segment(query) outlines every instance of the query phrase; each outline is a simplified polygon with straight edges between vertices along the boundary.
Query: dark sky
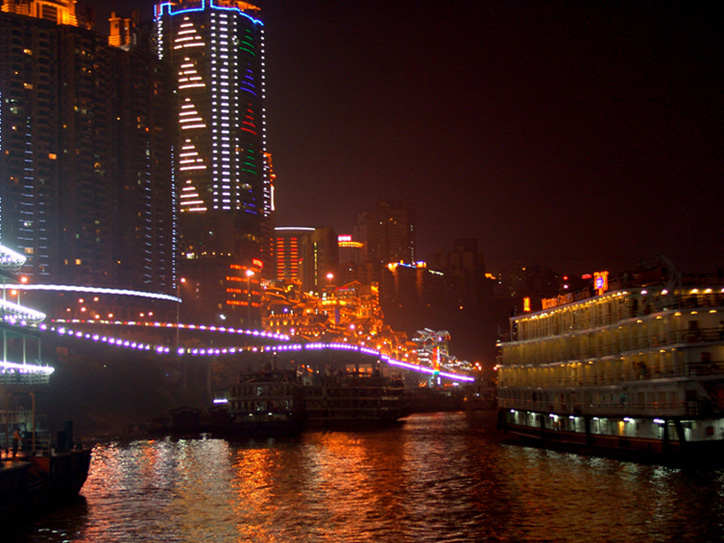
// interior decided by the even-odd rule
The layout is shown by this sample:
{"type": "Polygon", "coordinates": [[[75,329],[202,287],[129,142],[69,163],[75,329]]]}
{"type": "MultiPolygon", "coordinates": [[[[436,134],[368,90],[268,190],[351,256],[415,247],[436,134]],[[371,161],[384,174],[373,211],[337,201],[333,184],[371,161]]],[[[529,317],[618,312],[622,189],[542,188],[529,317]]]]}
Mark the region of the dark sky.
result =
{"type": "MultiPolygon", "coordinates": [[[[715,2],[575,2],[371,0],[259,0],[266,29],[268,142],[276,170],[278,225],[333,226],[338,233],[349,233],[359,213],[371,208],[377,199],[408,201],[415,207],[419,256],[451,247],[455,238],[476,237],[491,269],[519,260],[547,265],[562,273],[628,269],[662,252],[684,271],[714,271],[724,265],[724,18],[714,9],[715,2]]],[[[113,6],[124,12],[142,5],[142,14],[151,17],[153,1],[95,2],[101,20],[113,6]]]]}

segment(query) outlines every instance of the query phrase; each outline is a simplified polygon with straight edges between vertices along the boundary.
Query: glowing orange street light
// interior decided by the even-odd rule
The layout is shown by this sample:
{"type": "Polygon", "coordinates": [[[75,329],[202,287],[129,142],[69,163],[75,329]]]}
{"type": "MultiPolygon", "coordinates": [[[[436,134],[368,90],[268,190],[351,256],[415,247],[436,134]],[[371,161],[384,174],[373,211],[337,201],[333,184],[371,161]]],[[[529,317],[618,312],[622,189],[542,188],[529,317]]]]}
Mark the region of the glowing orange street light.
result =
{"type": "Polygon", "coordinates": [[[251,277],[255,275],[255,272],[251,269],[247,269],[245,273],[247,277],[247,295],[248,293],[247,306],[248,311],[247,318],[247,326],[251,329],[251,277]]]}

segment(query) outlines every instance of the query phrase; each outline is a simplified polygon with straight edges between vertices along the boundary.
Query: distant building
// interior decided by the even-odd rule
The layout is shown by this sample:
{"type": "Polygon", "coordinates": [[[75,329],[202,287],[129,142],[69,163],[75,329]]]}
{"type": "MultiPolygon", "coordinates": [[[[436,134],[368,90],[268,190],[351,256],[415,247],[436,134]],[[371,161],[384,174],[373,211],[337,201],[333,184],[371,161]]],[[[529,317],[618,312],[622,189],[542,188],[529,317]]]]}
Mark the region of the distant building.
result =
{"type": "Polygon", "coordinates": [[[430,255],[428,262],[430,268],[443,272],[445,276],[445,295],[448,304],[468,312],[479,312],[484,305],[490,303],[493,298],[493,282],[485,276],[485,264],[484,255],[478,251],[477,240],[473,239],[459,239],[454,241],[453,251],[441,251],[430,255]]]}
{"type": "MultiPolygon", "coordinates": [[[[507,304],[508,309],[518,312],[524,308],[524,298],[528,298],[532,310],[540,309],[540,300],[544,298],[553,297],[567,290],[573,290],[565,287],[568,278],[564,281],[562,276],[547,267],[537,264],[531,264],[515,263],[502,276],[500,283],[495,290],[496,297],[507,304]]],[[[574,283],[577,288],[579,283],[574,279],[574,283]]]]}
{"type": "Polygon", "coordinates": [[[258,18],[258,8],[248,3],[235,0],[217,0],[213,2],[192,0],[158,3],[155,9],[156,34],[159,58],[171,65],[175,78],[176,102],[175,187],[179,200],[179,272],[198,286],[197,308],[207,320],[222,320],[232,324],[246,321],[246,308],[237,306],[228,290],[230,279],[247,280],[241,273],[253,265],[265,276],[273,278],[271,214],[272,210],[271,157],[266,153],[264,107],[264,55],[263,24],[258,18]]]}
{"type": "Polygon", "coordinates": [[[302,255],[301,254],[302,241],[304,236],[315,231],[313,227],[288,227],[275,227],[275,250],[276,272],[276,279],[289,281],[296,280],[301,281],[300,268],[302,255]]]}
{"type": "Polygon", "coordinates": [[[77,26],[74,0],[12,1],[4,0],[0,19],[0,232],[3,242],[28,257],[23,272],[32,282],[124,288],[170,293],[174,292],[174,220],[171,185],[171,133],[167,113],[171,95],[166,70],[150,49],[149,35],[129,21],[126,32],[138,39],[124,42],[124,48],[109,46],[107,37],[77,26]]]}
{"type": "Polygon", "coordinates": [[[369,285],[371,281],[363,281],[365,275],[363,266],[364,260],[364,245],[362,242],[353,240],[351,235],[338,235],[339,265],[339,269],[340,281],[342,284],[354,281],[359,281],[360,283],[369,285]]]}
{"type": "Polygon", "coordinates": [[[337,236],[331,227],[315,228],[313,232],[308,232],[302,237],[300,251],[300,277],[303,291],[308,292],[321,293],[328,287],[340,284],[338,268],[339,258],[337,236]]]}
{"type": "Polygon", "coordinates": [[[365,260],[383,266],[391,262],[402,262],[410,264],[415,263],[415,241],[414,214],[410,206],[399,202],[389,202],[379,201],[373,210],[363,213],[359,217],[356,232],[356,239],[363,243],[365,247],[365,260]]]}

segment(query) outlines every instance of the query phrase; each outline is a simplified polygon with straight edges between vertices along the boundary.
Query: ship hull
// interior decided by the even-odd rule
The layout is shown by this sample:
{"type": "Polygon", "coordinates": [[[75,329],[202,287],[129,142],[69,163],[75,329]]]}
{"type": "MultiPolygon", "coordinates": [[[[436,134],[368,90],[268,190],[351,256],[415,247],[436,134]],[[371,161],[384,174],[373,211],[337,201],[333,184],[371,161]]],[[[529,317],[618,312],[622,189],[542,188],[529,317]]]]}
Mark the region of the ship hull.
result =
{"type": "Polygon", "coordinates": [[[611,456],[637,460],[665,461],[690,463],[694,460],[707,463],[720,463],[724,455],[724,439],[703,435],[685,437],[689,434],[683,424],[692,425],[702,428],[710,428],[721,423],[720,419],[704,419],[692,420],[649,418],[638,418],[636,426],[642,429],[640,435],[628,428],[627,435],[592,433],[592,419],[599,417],[580,417],[584,419],[578,430],[556,428],[554,424],[546,424],[551,420],[549,414],[536,412],[516,412],[516,417],[544,421],[535,425],[515,423],[510,409],[501,409],[498,413],[498,427],[504,434],[505,441],[554,449],[603,456],[611,456]],[[659,428],[659,435],[655,437],[650,436],[652,428],[659,428]]]}
{"type": "Polygon", "coordinates": [[[49,456],[31,457],[27,459],[7,461],[0,470],[0,525],[12,525],[26,520],[37,514],[59,507],[78,499],[80,491],[87,478],[91,456],[90,448],[59,453],[49,456]]]}

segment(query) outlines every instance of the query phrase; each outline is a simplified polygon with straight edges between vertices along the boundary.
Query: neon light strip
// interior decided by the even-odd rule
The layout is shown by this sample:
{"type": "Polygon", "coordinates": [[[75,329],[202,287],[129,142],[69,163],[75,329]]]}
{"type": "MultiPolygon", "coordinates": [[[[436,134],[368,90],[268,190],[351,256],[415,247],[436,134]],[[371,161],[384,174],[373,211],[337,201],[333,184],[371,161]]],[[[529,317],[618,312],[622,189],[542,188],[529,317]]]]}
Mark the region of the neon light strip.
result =
{"type": "Polygon", "coordinates": [[[444,372],[437,372],[433,369],[415,365],[383,357],[387,362],[388,364],[423,373],[434,374],[438,373],[441,377],[468,382],[475,382],[475,377],[466,376],[444,372]]]}
{"type": "Polygon", "coordinates": [[[315,228],[311,227],[275,227],[275,231],[293,231],[297,230],[306,231],[311,231],[311,232],[315,231],[315,228]]]}
{"type": "MultiPolygon", "coordinates": [[[[221,348],[197,348],[189,349],[181,347],[177,349],[176,354],[198,356],[216,356],[248,351],[255,352],[266,347],[279,351],[297,351],[306,350],[310,351],[330,349],[352,351],[375,356],[391,365],[427,374],[436,374],[449,379],[470,382],[476,381],[473,377],[445,372],[438,372],[433,369],[394,360],[374,349],[343,343],[312,343],[308,344],[299,344],[260,346],[252,347],[248,346],[221,348]]],[[[54,331],[61,335],[81,339],[98,341],[114,346],[146,351],[153,351],[159,354],[171,354],[171,348],[161,345],[145,344],[119,338],[101,336],[87,332],[76,331],[62,327],[40,325],[41,329],[54,331]]],[[[240,330],[213,326],[186,324],[178,324],[179,328],[195,329],[205,331],[234,333],[287,341],[289,337],[256,330],[240,330]]],[[[177,325],[173,323],[159,323],[113,322],[109,323],[129,326],[147,326],[173,328],[177,325]]],[[[90,321],[74,320],[69,322],[91,324],[109,324],[107,321],[90,321]]]]}
{"type": "Polygon", "coordinates": [[[0,265],[7,264],[17,264],[22,265],[27,261],[25,256],[10,249],[4,245],[0,244],[0,265]]]}
{"type": "Polygon", "coordinates": [[[379,357],[391,365],[402,367],[407,369],[424,373],[437,374],[443,377],[455,380],[474,382],[476,378],[447,372],[438,372],[434,369],[395,360],[390,358],[379,351],[372,349],[355,345],[343,343],[311,343],[305,345],[295,344],[276,347],[280,351],[311,350],[321,350],[328,349],[353,351],[379,357]]]}
{"type": "Polygon", "coordinates": [[[216,332],[220,333],[253,335],[257,337],[263,337],[281,341],[289,341],[289,336],[266,331],[237,329],[233,328],[191,324],[163,322],[147,322],[125,321],[92,320],[76,319],[55,319],[51,322],[62,324],[77,324],[106,325],[142,327],[167,328],[174,328],[194,330],[216,332]]]}
{"type": "Polygon", "coordinates": [[[15,373],[27,374],[30,373],[39,373],[49,375],[55,371],[53,367],[28,364],[22,364],[5,361],[0,361],[0,373],[5,373],[5,370],[9,370],[15,373]]]}
{"type": "Polygon", "coordinates": [[[46,317],[44,313],[28,308],[6,300],[0,300],[0,313],[5,321],[14,322],[19,318],[25,320],[39,322],[43,321],[46,317]]]}
{"type": "MultiPolygon", "coordinates": [[[[159,15],[161,15],[165,12],[172,16],[184,13],[195,12],[203,12],[206,8],[206,0],[201,0],[201,6],[197,8],[191,8],[181,9],[174,11],[174,6],[169,2],[160,4],[158,7],[160,10],[159,15]]],[[[263,26],[263,22],[248,15],[239,8],[234,7],[218,6],[214,0],[210,0],[210,8],[225,11],[236,11],[256,24],[263,26]]]]}
{"type": "Polygon", "coordinates": [[[153,299],[159,299],[182,303],[182,299],[175,296],[165,294],[122,289],[107,288],[89,287],[66,285],[47,285],[43,284],[27,285],[9,285],[1,284],[0,290],[21,290],[28,291],[32,290],[45,291],[76,292],[99,294],[105,294],[123,296],[135,296],[153,299]]]}

